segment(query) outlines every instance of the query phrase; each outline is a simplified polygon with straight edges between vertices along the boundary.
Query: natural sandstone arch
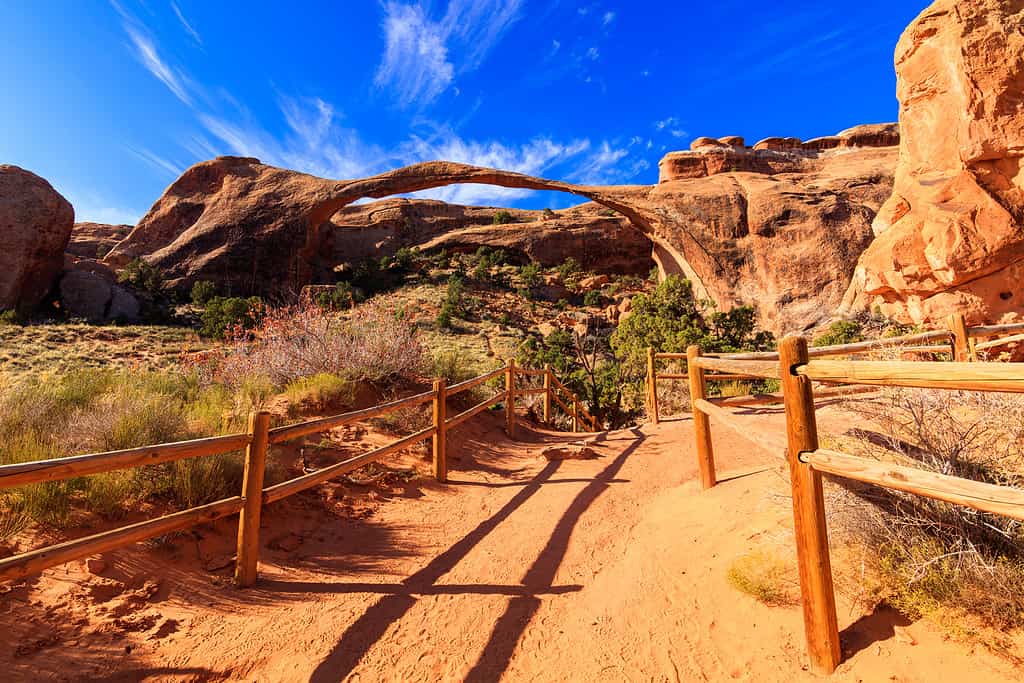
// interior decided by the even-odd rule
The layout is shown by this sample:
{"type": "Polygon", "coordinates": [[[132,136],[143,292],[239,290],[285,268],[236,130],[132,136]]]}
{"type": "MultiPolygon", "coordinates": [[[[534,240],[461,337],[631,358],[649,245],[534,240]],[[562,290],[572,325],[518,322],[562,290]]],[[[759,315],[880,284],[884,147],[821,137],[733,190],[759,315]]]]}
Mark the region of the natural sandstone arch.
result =
{"type": "Polygon", "coordinates": [[[171,186],[127,238],[120,242],[104,260],[115,267],[141,256],[162,269],[171,284],[183,288],[200,279],[232,283],[238,293],[259,293],[295,289],[316,280],[329,219],[339,210],[362,198],[378,199],[456,184],[474,183],[521,189],[559,191],[583,197],[621,214],[647,235],[652,237],[658,213],[644,202],[648,186],[601,186],[579,185],[511,172],[444,161],[425,162],[362,179],[333,181],[264,165],[254,158],[221,157],[192,166],[171,186]]]}

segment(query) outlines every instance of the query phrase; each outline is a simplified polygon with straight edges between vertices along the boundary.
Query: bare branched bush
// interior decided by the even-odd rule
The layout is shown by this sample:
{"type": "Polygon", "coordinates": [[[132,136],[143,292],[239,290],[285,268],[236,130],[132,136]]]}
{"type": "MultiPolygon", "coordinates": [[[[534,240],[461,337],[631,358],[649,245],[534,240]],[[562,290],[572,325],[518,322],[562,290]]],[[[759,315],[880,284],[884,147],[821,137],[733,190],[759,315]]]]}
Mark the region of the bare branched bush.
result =
{"type": "MultiPolygon", "coordinates": [[[[943,609],[962,609],[982,617],[989,625],[1004,628],[1024,624],[1024,525],[1015,520],[907,493],[840,480],[841,490],[836,496],[839,526],[875,554],[883,597],[900,610],[916,617],[943,609]]],[[[848,401],[848,408],[864,418],[863,426],[847,431],[854,444],[847,450],[888,462],[987,483],[1017,486],[1024,484],[1024,400],[1016,395],[890,387],[876,400],[848,401]]]]}
{"type": "Polygon", "coordinates": [[[239,328],[228,332],[228,343],[221,349],[198,360],[197,367],[206,379],[236,386],[253,377],[263,377],[281,388],[300,378],[324,374],[334,375],[356,381],[381,381],[415,371],[423,365],[423,351],[415,326],[395,312],[380,306],[370,304],[359,307],[347,316],[312,304],[263,311],[257,328],[248,330],[239,328]]]}

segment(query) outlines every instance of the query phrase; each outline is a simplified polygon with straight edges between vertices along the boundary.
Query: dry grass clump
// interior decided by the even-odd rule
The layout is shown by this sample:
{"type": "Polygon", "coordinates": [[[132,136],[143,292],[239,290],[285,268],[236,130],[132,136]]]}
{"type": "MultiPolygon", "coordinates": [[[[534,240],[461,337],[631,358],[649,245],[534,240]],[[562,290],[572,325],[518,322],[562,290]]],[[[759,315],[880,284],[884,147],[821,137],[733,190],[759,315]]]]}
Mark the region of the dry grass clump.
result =
{"type": "Polygon", "coordinates": [[[727,578],[730,584],[738,590],[749,595],[768,606],[790,606],[798,603],[794,576],[794,567],[777,556],[765,550],[757,550],[736,559],[729,568],[727,578]]]}
{"type": "Polygon", "coordinates": [[[288,400],[290,409],[309,407],[317,411],[323,411],[333,407],[348,405],[354,400],[356,387],[353,382],[343,377],[328,373],[318,373],[309,377],[301,377],[290,382],[285,388],[284,393],[288,400]]]}
{"type": "MultiPolygon", "coordinates": [[[[954,610],[975,615],[989,626],[1004,629],[1024,625],[1024,526],[1019,521],[902,492],[837,480],[842,488],[837,496],[839,528],[866,549],[878,570],[878,596],[913,618],[954,610]]],[[[850,408],[864,417],[866,426],[846,432],[853,442],[846,449],[889,462],[983,482],[1021,487],[1024,481],[1024,399],[1014,395],[901,388],[891,388],[878,400],[849,402],[850,408]]]]}
{"type": "MultiPolygon", "coordinates": [[[[194,377],[170,373],[83,369],[58,375],[22,378],[0,398],[0,464],[45,460],[75,454],[115,450],[193,438],[237,429],[244,416],[234,417],[236,398],[229,393],[201,387],[194,377]]],[[[115,519],[143,501],[162,501],[183,507],[201,504],[241,489],[241,454],[231,454],[20,487],[0,492],[0,510],[4,517],[27,519],[55,527],[68,524],[73,511],[81,509],[115,519]]]]}
{"type": "Polygon", "coordinates": [[[383,382],[418,370],[423,366],[424,352],[414,325],[399,312],[374,304],[358,307],[346,315],[310,303],[298,306],[264,310],[255,329],[237,328],[227,333],[229,340],[225,345],[195,360],[195,369],[207,380],[235,387],[254,377],[262,378],[277,386],[284,386],[296,380],[322,374],[333,375],[355,381],[383,382]]]}

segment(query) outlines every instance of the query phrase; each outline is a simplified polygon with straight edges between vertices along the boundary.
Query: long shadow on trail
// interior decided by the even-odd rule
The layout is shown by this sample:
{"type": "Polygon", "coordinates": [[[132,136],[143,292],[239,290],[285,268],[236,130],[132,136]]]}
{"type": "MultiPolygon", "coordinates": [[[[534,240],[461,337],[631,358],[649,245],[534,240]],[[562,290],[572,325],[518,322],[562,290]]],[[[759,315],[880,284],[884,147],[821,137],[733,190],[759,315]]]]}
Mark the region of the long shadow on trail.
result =
{"type": "Polygon", "coordinates": [[[511,599],[506,610],[496,623],[489,640],[475,665],[466,678],[467,682],[497,681],[507,668],[520,638],[541,604],[538,593],[551,585],[567,551],[572,532],[582,515],[610,485],[628,458],[645,439],[645,434],[634,428],[636,440],[592,480],[576,497],[559,520],[551,536],[535,562],[524,575],[523,584],[528,590],[528,594],[511,599]]]}
{"type": "Polygon", "coordinates": [[[317,667],[310,678],[311,683],[335,683],[351,672],[362,658],[383,635],[390,625],[400,619],[416,603],[416,598],[408,593],[428,593],[433,584],[449,571],[495,528],[541,489],[542,485],[554,475],[561,463],[557,461],[551,461],[495,514],[480,524],[466,536],[402,582],[410,592],[385,596],[372,606],[346,630],[332,651],[317,667]]]}
{"type": "MultiPolygon", "coordinates": [[[[391,625],[401,619],[416,603],[415,594],[428,594],[437,591],[433,584],[450,571],[479,543],[548,482],[560,467],[561,461],[550,462],[497,512],[428,564],[402,582],[409,592],[398,592],[384,596],[370,608],[345,631],[329,655],[319,664],[310,677],[310,683],[334,683],[345,678],[380,639],[391,625]]],[[[615,476],[629,456],[646,437],[637,430],[633,430],[638,438],[628,447],[579,494],[559,521],[548,543],[524,579],[524,595],[512,599],[506,612],[499,620],[480,659],[466,680],[493,680],[485,671],[496,671],[495,678],[504,670],[525,627],[541,602],[537,595],[562,592],[565,587],[552,587],[553,578],[565,554],[573,527],[583,513],[609,485],[615,482],[615,476]]]]}

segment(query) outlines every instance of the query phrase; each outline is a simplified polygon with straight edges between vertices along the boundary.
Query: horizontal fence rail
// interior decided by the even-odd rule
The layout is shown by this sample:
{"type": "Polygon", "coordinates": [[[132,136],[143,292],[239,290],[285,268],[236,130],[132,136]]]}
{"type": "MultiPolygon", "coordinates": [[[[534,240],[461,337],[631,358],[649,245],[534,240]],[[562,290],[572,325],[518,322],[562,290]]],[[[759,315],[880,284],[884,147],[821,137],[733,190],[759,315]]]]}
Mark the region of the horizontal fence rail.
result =
{"type": "Polygon", "coordinates": [[[824,380],[858,384],[998,392],[1024,393],[1024,375],[1017,364],[1003,363],[884,361],[834,361],[812,360],[793,369],[796,373],[814,380],[824,380]]]}
{"type": "Polygon", "coordinates": [[[0,466],[0,489],[29,484],[57,481],[75,477],[102,473],[114,470],[166,463],[184,459],[229,453],[246,447],[250,441],[249,434],[234,434],[229,435],[99,453],[0,466]]]}
{"type": "Polygon", "coordinates": [[[552,399],[561,405],[576,431],[584,418],[598,431],[601,426],[582,405],[578,397],[555,377],[551,369],[516,368],[512,360],[504,366],[448,387],[443,380],[434,381],[434,389],[367,408],[270,429],[270,413],[258,412],[251,415],[248,432],[129,449],[0,466],[0,489],[49,482],[117,470],[178,461],[183,459],[219,455],[245,450],[244,477],[242,495],[226,499],[51,546],[33,550],[0,560],[0,581],[20,580],[49,568],[233,515],[239,514],[238,541],[235,580],[239,586],[250,586],[257,580],[261,507],[314,487],[428,439],[433,441],[433,473],[441,483],[447,480],[446,432],[484,411],[504,401],[508,436],[514,437],[516,398],[529,395],[544,395],[544,422],[550,420],[552,399]],[[268,447],[427,403],[433,403],[432,425],[367,452],[271,486],[263,486],[268,447]],[[448,419],[446,405],[449,398],[505,376],[503,391],[448,419]],[[525,387],[516,390],[516,376],[543,377],[544,388],[525,387]],[[557,394],[568,396],[569,406],[557,394]]]}
{"type": "Polygon", "coordinates": [[[390,413],[402,408],[413,407],[429,402],[433,399],[434,392],[430,391],[364,409],[330,417],[304,422],[298,424],[271,429],[269,433],[270,444],[278,444],[312,434],[331,430],[345,425],[390,413]]]}
{"type": "MultiPolygon", "coordinates": [[[[981,482],[819,448],[814,401],[879,391],[883,387],[908,387],[999,392],[1024,392],[1024,364],[970,362],[982,345],[972,345],[968,331],[994,334],[1024,328],[1024,324],[967,328],[960,315],[951,317],[949,331],[935,331],[901,338],[913,342],[952,339],[950,347],[909,347],[916,351],[953,353],[954,362],[924,361],[819,360],[822,356],[845,355],[870,350],[865,344],[830,347],[827,353],[816,353],[802,337],[785,337],[778,351],[713,357],[702,355],[699,347],[691,347],[687,354],[697,458],[704,489],[716,485],[710,424],[720,425],[775,455],[783,454],[789,465],[797,553],[808,656],[812,671],[827,674],[836,669],[841,657],[821,476],[839,477],[959,505],[1024,521],[1024,489],[981,482]],[[782,392],[726,398],[706,397],[707,369],[758,377],[779,377],[782,392]],[[785,405],[786,434],[777,436],[760,434],[743,423],[742,412],[728,410],[781,402],[785,405]],[[841,385],[815,389],[814,381],[841,385]]],[[[654,359],[680,354],[658,354],[648,351],[648,377],[655,380],[654,359]]],[[[1013,336],[1002,343],[1015,343],[1013,336]]]]}
{"type": "Polygon", "coordinates": [[[837,476],[910,493],[1024,521],[1024,490],[926,471],[916,468],[887,463],[830,450],[819,449],[813,452],[801,454],[801,460],[809,464],[815,470],[837,476]]]}
{"type": "Polygon", "coordinates": [[[21,554],[0,561],[0,580],[16,580],[36,574],[46,569],[170,533],[213,521],[237,513],[242,509],[243,501],[242,497],[233,497],[165,516],[21,554]]]}

